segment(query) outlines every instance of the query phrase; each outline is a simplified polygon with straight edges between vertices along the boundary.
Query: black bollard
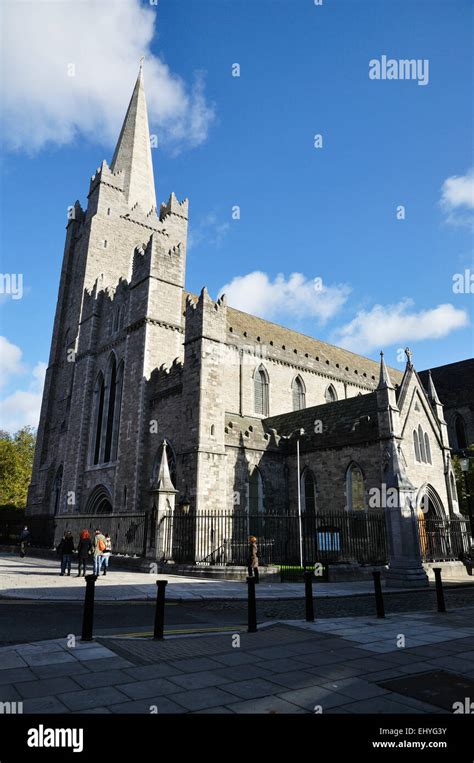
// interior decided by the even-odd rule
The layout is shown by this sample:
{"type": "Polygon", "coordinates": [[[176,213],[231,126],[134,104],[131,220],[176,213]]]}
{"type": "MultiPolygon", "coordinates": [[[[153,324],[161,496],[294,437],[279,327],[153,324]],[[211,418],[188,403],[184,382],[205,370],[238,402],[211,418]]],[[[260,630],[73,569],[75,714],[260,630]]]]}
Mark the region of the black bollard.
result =
{"type": "Polygon", "coordinates": [[[90,574],[85,576],[86,584],[86,591],[85,595],[83,616],[82,633],[82,641],[89,641],[93,640],[93,625],[94,603],[96,575],[90,574]]]}
{"type": "Polygon", "coordinates": [[[314,622],[314,608],[312,586],[312,581],[313,575],[312,571],[304,571],[305,593],[305,597],[306,619],[307,622],[314,622]]]}
{"type": "Polygon", "coordinates": [[[383,598],[381,584],[381,573],[378,571],[373,571],[374,585],[376,604],[377,618],[384,618],[385,614],[383,598]]]}
{"type": "Polygon", "coordinates": [[[257,621],[256,606],[255,583],[255,577],[247,577],[248,591],[248,632],[253,633],[257,632],[257,621]]]}
{"type": "Polygon", "coordinates": [[[156,581],[157,587],[157,593],[155,617],[154,630],[154,634],[153,638],[156,640],[162,640],[164,637],[164,621],[165,599],[165,589],[168,581],[164,580],[156,581]]]}
{"type": "Polygon", "coordinates": [[[446,608],[445,604],[443,586],[441,576],[441,568],[432,568],[435,575],[436,590],[437,598],[437,604],[438,612],[446,612],[446,608]]]}

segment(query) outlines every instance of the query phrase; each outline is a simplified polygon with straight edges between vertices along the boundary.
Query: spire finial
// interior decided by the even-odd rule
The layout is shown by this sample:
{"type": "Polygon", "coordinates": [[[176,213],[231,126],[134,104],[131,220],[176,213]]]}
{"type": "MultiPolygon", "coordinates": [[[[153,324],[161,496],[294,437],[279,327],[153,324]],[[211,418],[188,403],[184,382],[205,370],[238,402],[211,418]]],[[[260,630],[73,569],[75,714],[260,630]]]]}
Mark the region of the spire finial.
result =
{"type": "Polygon", "coordinates": [[[408,368],[412,368],[413,367],[412,358],[413,353],[409,347],[406,347],[404,351],[407,358],[407,366],[408,368]]]}
{"type": "Polygon", "coordinates": [[[380,364],[380,368],[379,383],[377,389],[393,388],[387,367],[384,360],[384,353],[382,350],[380,353],[381,359],[380,364]]]}
{"type": "Polygon", "coordinates": [[[141,72],[143,70],[143,66],[145,58],[145,57],[143,54],[140,58],[139,63],[139,68],[141,72]]]}

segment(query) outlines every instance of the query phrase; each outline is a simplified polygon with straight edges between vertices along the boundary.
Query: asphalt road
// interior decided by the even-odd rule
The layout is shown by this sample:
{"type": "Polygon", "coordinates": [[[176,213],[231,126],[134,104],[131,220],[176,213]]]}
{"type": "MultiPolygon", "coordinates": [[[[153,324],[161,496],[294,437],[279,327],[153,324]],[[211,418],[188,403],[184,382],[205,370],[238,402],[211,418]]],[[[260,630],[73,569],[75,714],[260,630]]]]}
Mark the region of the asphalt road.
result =
{"type": "MultiPolygon", "coordinates": [[[[69,634],[81,635],[83,603],[48,602],[29,600],[0,599],[0,646],[11,644],[65,637],[69,634]]],[[[132,602],[96,602],[94,613],[94,635],[99,636],[109,635],[150,633],[153,629],[155,610],[155,602],[132,602]]],[[[165,635],[182,631],[191,632],[204,632],[208,630],[241,628],[246,626],[246,614],[244,610],[240,613],[217,611],[208,611],[199,603],[167,603],[165,609],[165,635]]]]}
{"type": "MultiPolygon", "coordinates": [[[[50,602],[32,600],[0,598],[0,646],[10,644],[65,637],[69,634],[80,635],[82,624],[82,603],[50,602]]],[[[171,634],[228,630],[236,631],[246,629],[247,623],[246,601],[224,600],[203,602],[167,603],[165,610],[165,633],[171,634]]],[[[94,636],[152,634],[155,610],[155,602],[127,601],[123,602],[96,602],[94,616],[94,636]]],[[[374,596],[353,595],[346,597],[315,599],[315,613],[317,618],[334,617],[375,615],[374,596]]],[[[426,591],[384,594],[386,613],[417,611],[436,611],[436,594],[434,590],[426,591]]],[[[275,619],[304,619],[304,600],[268,600],[259,602],[257,596],[257,615],[259,621],[275,619]]],[[[467,607],[472,608],[474,618],[474,586],[445,586],[446,609],[451,610],[467,607]]]]}

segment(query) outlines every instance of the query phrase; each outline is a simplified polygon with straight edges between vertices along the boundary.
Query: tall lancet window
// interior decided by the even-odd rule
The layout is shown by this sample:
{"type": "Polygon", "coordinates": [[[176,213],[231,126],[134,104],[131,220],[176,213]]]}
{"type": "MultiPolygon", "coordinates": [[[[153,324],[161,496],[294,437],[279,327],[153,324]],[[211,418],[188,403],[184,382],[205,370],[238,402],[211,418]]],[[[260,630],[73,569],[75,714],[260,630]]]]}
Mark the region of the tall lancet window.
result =
{"type": "Polygon", "coordinates": [[[426,462],[425,446],[423,430],[422,429],[420,424],[418,427],[418,439],[419,443],[420,459],[422,462],[426,462]]]}
{"type": "Polygon", "coordinates": [[[112,440],[116,400],[116,395],[117,391],[116,387],[117,381],[117,369],[115,355],[112,355],[109,363],[107,379],[108,397],[108,403],[107,418],[105,436],[104,463],[108,463],[111,459],[112,440]]]}
{"type": "Polygon", "coordinates": [[[349,511],[365,510],[365,490],[364,479],[362,471],[357,464],[353,463],[350,466],[347,472],[346,481],[347,503],[347,507],[349,511]]]}
{"type": "Polygon", "coordinates": [[[337,394],[335,389],[333,385],[331,384],[326,388],[325,395],[325,399],[326,403],[329,403],[337,401],[337,394]]]}
{"type": "Polygon", "coordinates": [[[305,391],[304,384],[301,377],[297,376],[292,383],[292,396],[293,410],[301,410],[305,408],[305,391]]]}
{"type": "Polygon", "coordinates": [[[413,440],[415,456],[415,460],[419,462],[421,460],[420,456],[420,452],[418,438],[418,434],[416,430],[414,430],[413,433],[413,440]]]}
{"type": "Polygon", "coordinates": [[[97,377],[94,391],[93,406],[93,428],[92,451],[92,463],[95,465],[99,463],[100,454],[101,436],[103,420],[103,415],[105,391],[105,387],[103,374],[99,373],[97,377]]]}
{"type": "Polygon", "coordinates": [[[457,444],[458,449],[463,449],[467,448],[467,441],[464,422],[463,418],[458,414],[455,420],[455,428],[457,444]]]}
{"type": "Polygon", "coordinates": [[[124,363],[121,362],[117,371],[115,388],[116,386],[115,399],[115,408],[113,422],[112,438],[111,459],[113,461],[117,460],[121,413],[124,368],[124,363]]]}
{"type": "Polygon", "coordinates": [[[267,416],[269,411],[268,396],[268,376],[263,366],[261,366],[255,371],[254,378],[254,409],[256,414],[267,416]]]}

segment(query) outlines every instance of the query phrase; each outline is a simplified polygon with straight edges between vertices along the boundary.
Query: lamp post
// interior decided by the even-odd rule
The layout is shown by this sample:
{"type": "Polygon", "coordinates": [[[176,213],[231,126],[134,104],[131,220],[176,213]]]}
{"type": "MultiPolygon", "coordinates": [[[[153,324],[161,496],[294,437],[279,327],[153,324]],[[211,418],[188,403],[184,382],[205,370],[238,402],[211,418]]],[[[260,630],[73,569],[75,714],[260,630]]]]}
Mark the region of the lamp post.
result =
{"type": "Polygon", "coordinates": [[[302,520],[301,497],[300,467],[300,437],[305,434],[305,429],[296,429],[291,435],[296,435],[297,465],[297,490],[298,512],[299,534],[299,541],[300,563],[301,568],[303,568],[303,543],[302,520]]]}
{"type": "Polygon", "coordinates": [[[469,481],[468,477],[470,461],[469,457],[464,457],[460,459],[460,464],[461,468],[464,478],[466,497],[468,509],[471,537],[474,538],[474,521],[472,511],[472,502],[470,492],[469,481]]]}

